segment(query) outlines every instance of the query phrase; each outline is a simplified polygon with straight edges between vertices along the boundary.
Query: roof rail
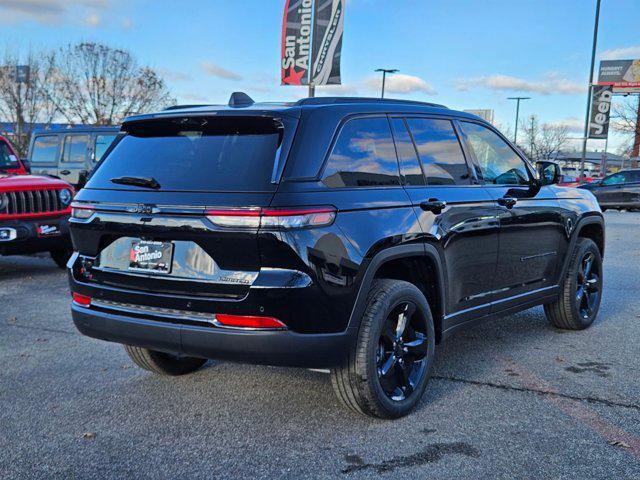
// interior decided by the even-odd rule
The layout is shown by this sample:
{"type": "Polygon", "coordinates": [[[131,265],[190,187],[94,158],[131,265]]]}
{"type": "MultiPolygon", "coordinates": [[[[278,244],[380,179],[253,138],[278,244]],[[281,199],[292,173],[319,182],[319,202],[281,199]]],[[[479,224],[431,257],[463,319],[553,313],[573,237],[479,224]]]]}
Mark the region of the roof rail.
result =
{"type": "Polygon", "coordinates": [[[297,101],[294,105],[300,106],[309,105],[324,105],[335,104],[358,103],[376,103],[399,104],[404,104],[426,106],[441,108],[449,108],[443,105],[429,102],[424,102],[409,100],[405,100],[385,98],[357,97],[314,97],[310,98],[304,98],[297,101]]]}

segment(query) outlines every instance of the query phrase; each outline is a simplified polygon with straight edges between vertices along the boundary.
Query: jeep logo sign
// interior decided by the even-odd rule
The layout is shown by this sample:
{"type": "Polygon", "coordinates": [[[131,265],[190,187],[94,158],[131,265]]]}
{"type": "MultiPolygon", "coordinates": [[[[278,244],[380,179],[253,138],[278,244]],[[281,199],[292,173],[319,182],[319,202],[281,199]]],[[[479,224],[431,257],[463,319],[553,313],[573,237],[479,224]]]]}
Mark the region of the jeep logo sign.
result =
{"type": "Polygon", "coordinates": [[[611,103],[613,94],[611,86],[594,86],[591,111],[588,137],[594,139],[605,139],[608,137],[608,133],[610,117],[611,103]]]}

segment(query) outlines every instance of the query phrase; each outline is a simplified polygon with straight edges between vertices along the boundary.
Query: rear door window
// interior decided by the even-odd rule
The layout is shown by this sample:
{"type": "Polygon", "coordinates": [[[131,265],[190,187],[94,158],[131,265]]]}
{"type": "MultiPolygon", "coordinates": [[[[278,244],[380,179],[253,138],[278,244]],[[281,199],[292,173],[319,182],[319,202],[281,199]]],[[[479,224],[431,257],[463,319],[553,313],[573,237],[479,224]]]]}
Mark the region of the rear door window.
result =
{"type": "Polygon", "coordinates": [[[451,121],[442,119],[418,118],[408,118],[407,122],[419,155],[428,185],[467,185],[471,183],[471,179],[467,163],[458,138],[451,121]]]}
{"type": "Polygon", "coordinates": [[[42,136],[37,136],[34,141],[30,161],[32,166],[45,165],[54,165],[57,161],[58,148],[59,144],[59,140],[57,135],[46,135],[42,136]]]}
{"type": "Polygon", "coordinates": [[[400,165],[400,171],[404,184],[410,186],[425,186],[425,180],[421,166],[417,156],[416,150],[410,135],[403,119],[397,118],[393,118],[391,121],[395,144],[400,165]]]}
{"type": "Polygon", "coordinates": [[[400,184],[397,157],[388,122],[387,117],[376,117],[374,118],[361,118],[349,120],[342,128],[327,162],[323,175],[323,183],[331,188],[351,187],[396,186],[400,184]]]}
{"type": "Polygon", "coordinates": [[[87,153],[90,137],[89,135],[86,135],[66,135],[64,140],[62,157],[61,160],[62,163],[84,163],[87,153]]]}
{"type": "Polygon", "coordinates": [[[276,185],[272,180],[275,168],[274,164],[283,138],[287,138],[282,121],[262,117],[227,117],[182,119],[164,119],[125,126],[127,133],[102,161],[87,184],[87,188],[124,189],[139,189],[140,187],[112,183],[111,179],[118,177],[133,177],[154,178],[163,190],[196,191],[274,191],[276,185]]]}

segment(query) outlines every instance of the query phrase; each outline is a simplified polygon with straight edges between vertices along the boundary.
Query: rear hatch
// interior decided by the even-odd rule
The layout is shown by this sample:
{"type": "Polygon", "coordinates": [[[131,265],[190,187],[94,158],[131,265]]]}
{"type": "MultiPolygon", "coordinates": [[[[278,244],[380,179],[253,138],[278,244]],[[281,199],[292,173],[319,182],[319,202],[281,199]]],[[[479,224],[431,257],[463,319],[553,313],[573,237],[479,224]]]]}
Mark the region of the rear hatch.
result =
{"type": "Polygon", "coordinates": [[[211,295],[234,298],[244,297],[260,270],[256,215],[272,201],[298,120],[286,116],[250,115],[178,116],[153,118],[123,124],[126,133],[105,156],[76,200],[73,219],[71,229],[74,246],[91,264],[90,272],[85,272],[85,280],[127,289],[192,296],[211,295]],[[238,210],[247,216],[234,215],[238,210]]]}

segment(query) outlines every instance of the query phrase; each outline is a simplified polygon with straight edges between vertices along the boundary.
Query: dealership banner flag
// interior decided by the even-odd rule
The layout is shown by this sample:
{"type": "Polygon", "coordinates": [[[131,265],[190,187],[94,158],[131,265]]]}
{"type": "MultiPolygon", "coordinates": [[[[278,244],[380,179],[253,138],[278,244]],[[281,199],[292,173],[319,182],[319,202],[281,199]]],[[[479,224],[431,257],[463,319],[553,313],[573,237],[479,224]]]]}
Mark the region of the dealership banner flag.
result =
{"type": "Polygon", "coordinates": [[[595,139],[606,139],[608,135],[613,88],[610,84],[605,86],[593,86],[593,93],[588,138],[595,139]]]}
{"type": "Polygon", "coordinates": [[[286,0],[282,28],[281,61],[281,85],[308,85],[311,80],[314,85],[340,84],[340,61],[344,23],[344,12],[345,0],[286,0]]]}
{"type": "Polygon", "coordinates": [[[309,80],[308,72],[310,63],[313,7],[313,0],[286,0],[282,29],[281,81],[283,85],[307,85],[309,80]]]}
{"type": "Polygon", "coordinates": [[[311,73],[311,82],[315,85],[341,84],[340,72],[340,63],[344,22],[344,14],[345,0],[316,0],[314,19],[313,48],[313,67],[311,73]]]}

